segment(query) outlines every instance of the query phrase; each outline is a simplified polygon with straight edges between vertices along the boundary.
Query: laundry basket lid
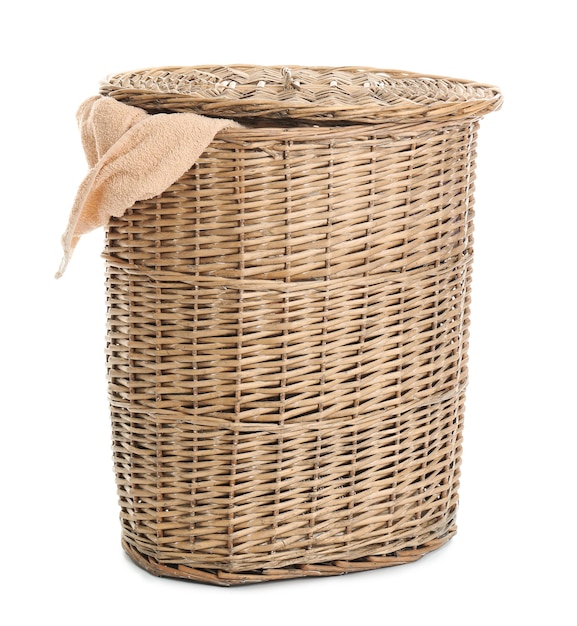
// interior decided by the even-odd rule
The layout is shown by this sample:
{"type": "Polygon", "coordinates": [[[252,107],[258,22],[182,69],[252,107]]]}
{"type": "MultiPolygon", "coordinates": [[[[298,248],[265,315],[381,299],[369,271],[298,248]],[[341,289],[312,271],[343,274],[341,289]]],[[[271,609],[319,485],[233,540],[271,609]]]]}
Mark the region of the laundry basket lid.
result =
{"type": "Polygon", "coordinates": [[[110,76],[101,85],[101,93],[151,112],[180,112],[191,111],[209,116],[241,119],[256,118],[298,120],[319,123],[376,123],[391,120],[451,120],[463,118],[477,118],[501,106],[502,96],[496,87],[465,80],[400,71],[357,67],[323,67],[231,65],[225,66],[165,67],[126,72],[110,76]]]}

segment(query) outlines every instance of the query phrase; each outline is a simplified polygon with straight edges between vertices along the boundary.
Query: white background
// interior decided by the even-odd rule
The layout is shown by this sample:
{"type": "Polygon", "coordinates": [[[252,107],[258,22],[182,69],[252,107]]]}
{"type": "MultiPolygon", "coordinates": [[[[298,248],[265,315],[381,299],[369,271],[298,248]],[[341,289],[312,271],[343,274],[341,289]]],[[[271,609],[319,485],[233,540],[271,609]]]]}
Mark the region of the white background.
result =
{"type": "Polygon", "coordinates": [[[2,181],[1,305],[3,374],[1,473],[1,622],[11,624],[218,624],[577,624],[574,596],[576,587],[575,466],[576,437],[575,242],[576,216],[574,35],[567,2],[363,2],[164,2],[103,1],[97,2],[12,2],[2,9],[1,63],[2,181]],[[60,260],[60,240],[75,193],[86,167],[75,122],[76,109],[106,75],[146,66],[220,64],[358,65],[402,69],[471,79],[501,86],[505,96],[504,108],[484,118],[479,134],[476,239],[470,367],[458,534],[446,547],[412,565],[334,578],[301,580],[227,589],[152,577],[134,566],[122,553],[112,464],[103,352],[105,320],[101,231],[83,238],[63,279],[52,279],[60,260]]]}

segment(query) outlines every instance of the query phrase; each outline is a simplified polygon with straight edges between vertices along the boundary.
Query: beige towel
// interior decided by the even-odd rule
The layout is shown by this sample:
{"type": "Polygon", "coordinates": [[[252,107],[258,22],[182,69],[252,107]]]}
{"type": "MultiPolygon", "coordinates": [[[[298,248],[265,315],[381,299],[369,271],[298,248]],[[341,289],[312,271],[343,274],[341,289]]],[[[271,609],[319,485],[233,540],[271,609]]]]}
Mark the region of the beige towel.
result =
{"type": "Polygon", "coordinates": [[[119,217],[138,200],[150,199],[162,193],[191,167],[221,129],[239,125],[231,120],[210,118],[192,113],[181,113],[149,115],[143,110],[121,103],[110,97],[96,96],[82,103],[77,115],[82,141],[90,170],[80,186],[69,219],[68,226],[62,238],[64,256],[56,277],[61,277],[81,235],[106,224],[111,216],[119,217]]]}

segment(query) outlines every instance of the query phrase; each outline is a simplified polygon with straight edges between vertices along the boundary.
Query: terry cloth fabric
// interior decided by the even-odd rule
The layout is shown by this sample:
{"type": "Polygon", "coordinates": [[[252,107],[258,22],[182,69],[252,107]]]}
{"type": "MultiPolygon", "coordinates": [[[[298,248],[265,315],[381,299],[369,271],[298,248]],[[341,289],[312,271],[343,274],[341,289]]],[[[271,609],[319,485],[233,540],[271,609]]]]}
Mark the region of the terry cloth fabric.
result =
{"type": "Polygon", "coordinates": [[[231,120],[201,116],[193,113],[149,114],[139,108],[130,106],[106,96],[95,96],[84,102],[78,110],[77,117],[83,145],[90,170],[79,188],[62,241],[64,256],[56,277],[62,276],[80,236],[108,223],[110,216],[119,217],[137,201],[151,198],[160,194],[189,170],[220,130],[239,125],[231,120]]]}

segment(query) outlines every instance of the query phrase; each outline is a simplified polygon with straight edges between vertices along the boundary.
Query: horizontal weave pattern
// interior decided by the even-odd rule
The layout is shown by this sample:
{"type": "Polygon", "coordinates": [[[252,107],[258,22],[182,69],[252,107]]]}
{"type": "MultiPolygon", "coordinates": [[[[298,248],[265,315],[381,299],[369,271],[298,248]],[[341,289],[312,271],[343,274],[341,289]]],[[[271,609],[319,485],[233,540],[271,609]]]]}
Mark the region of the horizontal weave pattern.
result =
{"type": "Polygon", "coordinates": [[[385,120],[425,119],[450,120],[483,115],[501,106],[501,93],[494,87],[473,82],[444,77],[428,76],[402,71],[355,67],[330,68],[326,67],[308,68],[297,66],[278,67],[233,65],[223,66],[169,67],[122,73],[110,77],[101,84],[101,93],[153,112],[183,112],[192,110],[211,116],[242,118],[263,118],[337,122],[374,123],[385,120]]]}
{"type": "Polygon", "coordinates": [[[450,126],[398,124],[333,128],[248,128],[223,131],[191,170],[159,197],[138,203],[122,218],[113,219],[107,231],[108,367],[116,475],[122,511],[123,545],[132,558],[154,573],[223,584],[354,571],[410,561],[443,544],[455,531],[465,389],[471,268],[474,164],[477,123],[470,119],[450,126]]]}

